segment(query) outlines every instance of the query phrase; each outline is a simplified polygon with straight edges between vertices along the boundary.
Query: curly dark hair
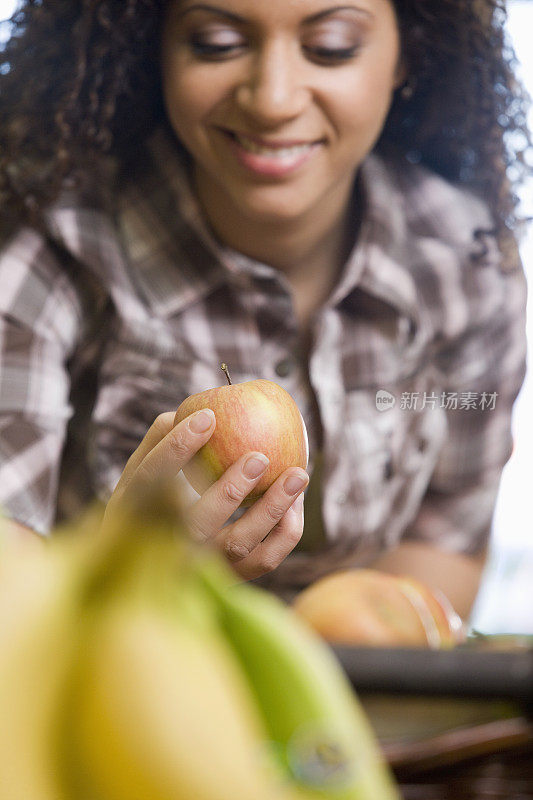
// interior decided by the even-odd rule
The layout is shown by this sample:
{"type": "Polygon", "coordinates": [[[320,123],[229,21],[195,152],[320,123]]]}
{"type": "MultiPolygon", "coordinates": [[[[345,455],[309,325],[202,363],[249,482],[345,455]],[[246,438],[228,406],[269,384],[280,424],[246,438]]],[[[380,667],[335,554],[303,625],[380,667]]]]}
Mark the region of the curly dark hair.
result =
{"type": "MultiPolygon", "coordinates": [[[[0,230],[23,219],[35,220],[68,180],[79,179],[89,162],[92,170],[109,155],[123,164],[153,128],[165,119],[159,76],[159,38],[167,0],[25,0],[12,17],[12,35],[0,55],[0,230]]],[[[525,155],[531,144],[526,122],[529,99],[515,75],[516,59],[505,33],[506,13],[505,0],[393,0],[398,16],[404,57],[409,75],[409,92],[398,90],[377,148],[389,149],[412,162],[418,162],[483,196],[489,202],[502,249],[514,239],[519,221],[517,188],[527,172],[525,155]]]]}

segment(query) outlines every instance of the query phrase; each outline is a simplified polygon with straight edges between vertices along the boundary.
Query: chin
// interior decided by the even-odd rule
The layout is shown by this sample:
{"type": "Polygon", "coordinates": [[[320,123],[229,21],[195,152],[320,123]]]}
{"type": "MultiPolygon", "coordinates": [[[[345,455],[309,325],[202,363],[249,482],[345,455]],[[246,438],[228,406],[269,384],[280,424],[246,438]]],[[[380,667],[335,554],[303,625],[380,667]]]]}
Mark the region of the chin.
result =
{"type": "Polygon", "coordinates": [[[312,209],[313,205],[309,200],[304,200],[301,191],[288,190],[278,186],[269,188],[264,186],[234,195],[234,202],[244,216],[265,224],[288,223],[302,218],[312,209]]]}

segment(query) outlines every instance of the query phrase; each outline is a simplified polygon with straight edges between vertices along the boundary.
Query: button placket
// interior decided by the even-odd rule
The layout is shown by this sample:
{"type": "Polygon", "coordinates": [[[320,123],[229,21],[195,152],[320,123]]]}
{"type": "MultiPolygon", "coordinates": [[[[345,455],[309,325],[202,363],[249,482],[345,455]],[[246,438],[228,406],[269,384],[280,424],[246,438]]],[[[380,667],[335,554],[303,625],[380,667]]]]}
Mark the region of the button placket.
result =
{"type": "Polygon", "coordinates": [[[294,370],[295,363],[293,358],[289,356],[283,358],[277,362],[274,368],[276,375],[281,378],[285,378],[292,374],[294,370]]]}
{"type": "Polygon", "coordinates": [[[387,449],[386,457],[383,469],[383,475],[384,479],[388,482],[392,479],[394,475],[394,471],[393,456],[391,451],[387,449]]]}

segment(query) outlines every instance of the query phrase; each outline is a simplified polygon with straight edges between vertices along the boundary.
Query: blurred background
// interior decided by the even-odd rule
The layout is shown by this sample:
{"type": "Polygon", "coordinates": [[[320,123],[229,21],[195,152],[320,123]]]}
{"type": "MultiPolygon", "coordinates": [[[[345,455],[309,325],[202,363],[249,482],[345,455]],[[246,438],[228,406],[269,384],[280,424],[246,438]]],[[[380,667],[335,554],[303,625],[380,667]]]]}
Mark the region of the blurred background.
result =
{"type": "MultiPolygon", "coordinates": [[[[525,382],[515,405],[513,418],[514,452],[504,470],[495,516],[491,552],[483,583],[471,620],[471,626],[485,633],[533,633],[533,487],[531,483],[533,472],[533,382],[532,356],[533,344],[533,223],[529,223],[526,236],[521,244],[521,252],[528,283],[528,370],[525,382]]],[[[531,45],[531,32],[533,28],[533,2],[529,0],[509,0],[508,32],[519,62],[517,69],[530,95],[533,96],[533,49],[531,45]]],[[[522,190],[522,201],[525,214],[533,217],[533,174],[522,190]]],[[[529,128],[533,131],[533,109],[529,119],[529,128]]]]}
{"type": "MultiPolygon", "coordinates": [[[[480,593],[471,618],[471,627],[485,633],[522,633],[533,634],[533,484],[533,377],[531,365],[533,344],[533,222],[520,246],[530,292],[528,307],[528,339],[530,351],[528,375],[514,409],[513,426],[515,445],[513,454],[504,471],[495,517],[491,550],[480,593]]],[[[521,76],[529,92],[533,97],[533,49],[531,45],[531,32],[533,28],[533,0],[508,0],[508,33],[518,59],[517,71],[521,76]]],[[[17,7],[17,0],[0,0],[0,42],[9,36],[9,26],[6,21],[17,7]]],[[[525,213],[533,217],[533,175],[523,190],[522,197],[525,213]]],[[[533,111],[530,117],[530,127],[533,131],[533,111]]]]}

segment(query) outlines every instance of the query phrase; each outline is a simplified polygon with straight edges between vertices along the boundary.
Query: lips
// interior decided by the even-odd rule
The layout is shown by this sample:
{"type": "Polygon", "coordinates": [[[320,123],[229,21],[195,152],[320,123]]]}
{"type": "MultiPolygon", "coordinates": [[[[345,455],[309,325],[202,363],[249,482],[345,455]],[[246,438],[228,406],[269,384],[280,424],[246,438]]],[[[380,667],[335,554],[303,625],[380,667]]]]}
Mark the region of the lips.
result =
{"type": "Polygon", "coordinates": [[[323,144],[325,140],[272,140],[240,132],[220,129],[229,142],[232,150],[240,164],[254,174],[272,177],[284,177],[305,164],[323,144]]]}
{"type": "Polygon", "coordinates": [[[240,146],[252,153],[260,154],[269,154],[280,157],[284,155],[302,152],[324,141],[322,140],[273,140],[237,131],[224,130],[224,132],[238,142],[240,146]]]}

